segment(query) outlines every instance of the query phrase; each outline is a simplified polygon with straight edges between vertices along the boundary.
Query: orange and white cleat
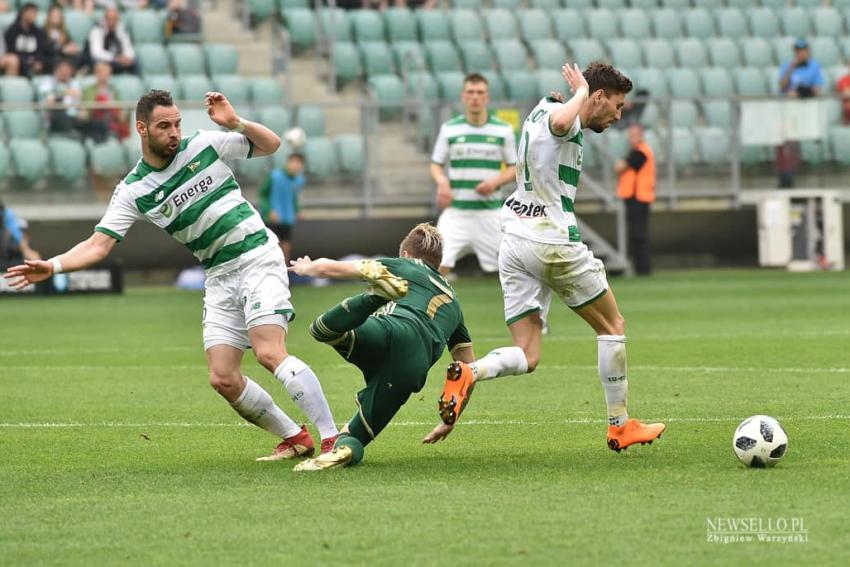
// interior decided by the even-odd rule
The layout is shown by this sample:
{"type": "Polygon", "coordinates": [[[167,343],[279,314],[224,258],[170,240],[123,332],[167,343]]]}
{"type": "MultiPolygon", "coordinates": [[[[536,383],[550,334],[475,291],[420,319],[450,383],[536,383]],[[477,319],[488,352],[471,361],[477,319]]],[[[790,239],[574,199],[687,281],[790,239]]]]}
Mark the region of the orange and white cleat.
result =
{"type": "Polygon", "coordinates": [[[608,426],[607,444],[610,449],[619,452],[636,443],[645,444],[650,444],[656,439],[660,438],[662,434],[666,429],[666,425],[662,423],[643,424],[638,419],[628,419],[625,425],[621,426],[608,426]]]}
{"type": "Polygon", "coordinates": [[[274,461],[292,459],[300,457],[309,457],[314,453],[315,449],[313,440],[309,432],[303,424],[301,431],[297,434],[284,440],[276,446],[272,454],[268,456],[257,458],[256,461],[274,461]]]}
{"type": "Polygon", "coordinates": [[[463,362],[455,361],[448,366],[445,386],[438,403],[439,411],[442,421],[447,425],[452,425],[457,421],[468,402],[474,387],[474,379],[472,369],[463,362]]]}
{"type": "Polygon", "coordinates": [[[321,448],[320,453],[325,454],[333,451],[334,447],[339,435],[335,435],[335,436],[327,438],[322,439],[321,444],[321,448]]]}

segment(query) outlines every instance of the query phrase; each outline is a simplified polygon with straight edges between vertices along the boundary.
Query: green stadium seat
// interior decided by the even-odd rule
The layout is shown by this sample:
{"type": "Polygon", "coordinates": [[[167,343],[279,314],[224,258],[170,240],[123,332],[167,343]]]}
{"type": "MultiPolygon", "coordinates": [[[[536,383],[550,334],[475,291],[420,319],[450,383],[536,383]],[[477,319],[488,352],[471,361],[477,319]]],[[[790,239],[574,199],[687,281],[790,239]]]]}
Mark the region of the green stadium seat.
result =
{"type": "Polygon", "coordinates": [[[177,44],[169,44],[168,49],[174,74],[178,76],[184,75],[201,74],[206,74],[206,68],[202,50],[199,46],[194,44],[179,43],[177,44]]]}
{"type": "Polygon", "coordinates": [[[482,39],[482,23],[477,13],[471,10],[465,9],[457,9],[449,13],[449,18],[451,22],[452,32],[453,39],[457,42],[468,40],[478,40],[482,39]]]}
{"type": "Polygon", "coordinates": [[[674,128],[672,137],[673,139],[673,162],[680,166],[690,165],[696,161],[696,141],[694,135],[688,126],[684,128],[674,128]]]}
{"type": "Polygon", "coordinates": [[[812,21],[814,28],[815,34],[819,36],[831,36],[836,37],[841,36],[843,32],[842,25],[842,19],[840,13],[832,7],[827,7],[823,6],[814,10],[812,14],[812,21]]]}
{"type": "Polygon", "coordinates": [[[463,85],[464,74],[458,71],[441,71],[435,74],[435,77],[439,87],[441,100],[456,101],[460,99],[463,85]]]}
{"type": "MultiPolygon", "coordinates": [[[[651,129],[646,129],[644,132],[644,140],[652,149],[658,164],[662,164],[666,163],[666,140],[663,144],[657,133],[651,129]]],[[[647,128],[652,128],[653,124],[649,124],[647,128]]],[[[648,125],[645,121],[643,125],[648,125]]]]}
{"type": "Polygon", "coordinates": [[[138,76],[125,74],[111,76],[110,85],[115,89],[119,101],[128,102],[136,102],[145,93],[145,87],[142,81],[138,76]]]}
{"type": "Polygon", "coordinates": [[[732,95],[734,91],[732,80],[728,70],[722,67],[709,67],[702,70],[700,74],[703,82],[703,91],[706,97],[727,97],[732,95]]]}
{"type": "Polygon", "coordinates": [[[841,101],[836,98],[830,98],[823,101],[825,107],[826,123],[829,124],[839,124],[842,120],[842,110],[841,101]]]}
{"type": "Polygon", "coordinates": [[[352,80],[360,76],[362,72],[361,67],[361,61],[359,51],[352,42],[345,41],[341,41],[333,44],[333,52],[332,65],[334,74],[337,80],[345,82],[352,80]]]}
{"type": "Polygon", "coordinates": [[[780,36],[771,40],[774,50],[775,60],[780,64],[790,60],[793,56],[793,45],[796,40],[793,36],[780,36]]]}
{"type": "Polygon", "coordinates": [[[693,128],[696,124],[699,115],[697,107],[694,102],[687,100],[673,100],[671,103],[671,118],[673,126],[680,128],[693,128]]]}
{"type": "Polygon", "coordinates": [[[562,41],[568,41],[585,36],[586,31],[583,17],[579,11],[571,8],[554,10],[554,29],[555,37],[562,41]]]}
{"type": "Polygon", "coordinates": [[[206,66],[210,75],[226,75],[237,74],[239,71],[239,54],[234,46],[226,44],[218,44],[208,43],[203,46],[206,62],[206,66]]]}
{"type": "Polygon", "coordinates": [[[823,4],[823,0],[795,0],[795,5],[805,8],[809,8],[809,9],[818,7],[823,4]]]}
{"type": "MultiPolygon", "coordinates": [[[[289,145],[284,139],[276,152],[271,155],[272,167],[281,169],[285,168],[288,158],[295,150],[289,146],[289,145]]],[[[299,147],[297,152],[303,153],[302,149],[299,147]]]]}
{"type": "Polygon", "coordinates": [[[440,96],[439,87],[433,75],[426,71],[414,71],[407,74],[406,81],[407,96],[414,99],[420,96],[426,101],[431,102],[439,100],[440,96]]]}
{"type": "Polygon", "coordinates": [[[776,37],[779,33],[779,28],[778,21],[774,12],[771,8],[753,8],[748,11],[748,17],[753,36],[759,37],[770,38],[776,37]]]}
{"type": "Polygon", "coordinates": [[[281,9],[299,9],[310,8],[311,4],[310,0],[279,0],[278,3],[281,9]]]}
{"type": "Polygon", "coordinates": [[[459,49],[464,68],[467,73],[478,72],[491,69],[493,68],[493,55],[487,43],[481,40],[476,40],[472,41],[467,41],[459,43],[459,49]]]}
{"type": "Polygon", "coordinates": [[[618,38],[607,41],[608,50],[611,55],[611,61],[614,66],[618,68],[629,67],[638,67],[642,65],[641,52],[637,44],[634,40],[626,38],[618,38]]]}
{"type": "Polygon", "coordinates": [[[701,96],[701,86],[698,73],[692,68],[669,68],[666,71],[669,93],[674,97],[683,98],[695,98],[701,96]]]}
{"type": "Polygon", "coordinates": [[[767,87],[770,94],[778,96],[781,94],[779,82],[779,66],[769,66],[761,68],[764,76],[767,87]]]}
{"type": "Polygon", "coordinates": [[[265,181],[272,167],[272,158],[269,156],[261,156],[248,159],[235,160],[236,172],[236,180],[242,184],[247,184],[258,185],[265,181]]]}
{"type": "Polygon", "coordinates": [[[40,115],[34,111],[28,110],[16,110],[12,111],[5,111],[2,114],[6,124],[6,131],[10,139],[27,138],[35,138],[40,135],[42,128],[42,121],[40,115]]]}
{"type": "Polygon", "coordinates": [[[296,120],[297,125],[304,130],[308,137],[313,136],[325,136],[325,113],[320,107],[309,105],[303,105],[298,108],[296,120]]]}
{"type": "Polygon", "coordinates": [[[711,62],[714,66],[729,69],[736,67],[740,64],[738,47],[735,41],[727,37],[720,37],[707,40],[706,44],[711,62]]]}
{"type": "Polygon", "coordinates": [[[588,37],[604,41],[617,37],[617,30],[616,19],[612,11],[607,9],[600,8],[587,11],[586,16],[587,28],[589,32],[588,37]]]}
{"type": "Polygon", "coordinates": [[[247,3],[248,11],[253,22],[260,22],[265,20],[271,16],[274,13],[276,6],[275,0],[248,0],[247,3]]]}
{"type": "Polygon", "coordinates": [[[85,11],[80,10],[66,9],[64,15],[65,26],[70,38],[80,46],[84,45],[88,37],[89,32],[95,23],[93,17],[85,11]]]}
{"type": "Polygon", "coordinates": [[[831,159],[829,148],[829,139],[824,140],[808,140],[800,142],[801,155],[803,162],[813,165],[819,165],[825,163],[831,159]]]}
{"type": "Polygon", "coordinates": [[[210,119],[206,111],[202,109],[196,109],[192,108],[190,109],[181,110],[181,119],[183,136],[188,136],[193,134],[199,130],[217,130],[218,128],[210,119]]]}
{"type": "Polygon", "coordinates": [[[406,41],[417,41],[417,26],[413,11],[408,8],[388,8],[383,13],[388,38],[391,42],[406,41]]]}
{"type": "Polygon", "coordinates": [[[10,159],[9,152],[7,148],[5,143],[0,140],[0,179],[5,178],[9,173],[9,169],[10,159]]]}
{"type": "Polygon", "coordinates": [[[524,46],[517,39],[512,40],[501,40],[493,42],[493,51],[501,71],[504,73],[508,71],[523,70],[528,69],[528,55],[524,46]]]}
{"type": "Polygon", "coordinates": [[[155,11],[137,10],[133,14],[128,25],[134,44],[152,43],[159,44],[163,43],[164,39],[164,16],[155,11]]]}
{"type": "Polygon", "coordinates": [[[255,106],[270,105],[279,105],[283,98],[283,90],[279,81],[271,77],[256,77],[251,80],[250,86],[251,94],[251,98],[255,106]]]}
{"type": "Polygon", "coordinates": [[[359,44],[360,51],[363,64],[363,70],[368,76],[383,75],[395,73],[393,57],[388,45],[383,41],[367,41],[359,44]]]}
{"type": "Polygon", "coordinates": [[[638,40],[643,40],[651,36],[651,23],[646,11],[639,9],[633,8],[624,10],[618,12],[619,26],[622,36],[628,38],[638,40]]]}
{"type": "Polygon", "coordinates": [[[426,60],[430,69],[434,72],[451,71],[459,71],[461,68],[461,63],[457,52],[453,44],[447,41],[428,41],[425,45],[426,60]]]}
{"type": "Polygon", "coordinates": [[[492,7],[497,8],[511,10],[516,10],[520,8],[521,0],[492,0],[492,7]]]}
{"type": "Polygon", "coordinates": [[[699,39],[691,38],[687,38],[674,41],[678,61],[681,66],[699,68],[704,67],[707,63],[707,57],[703,44],[699,39]]]}
{"type": "Polygon", "coordinates": [[[656,67],[640,67],[635,70],[634,80],[635,90],[642,89],[647,89],[652,97],[664,98],[667,94],[666,81],[664,76],[662,70],[656,67]]]}
{"type": "Polygon", "coordinates": [[[534,72],[537,82],[537,97],[541,98],[545,96],[549,96],[551,92],[559,92],[568,97],[570,93],[567,85],[560,72],[550,69],[540,69],[534,72]]]}
{"type": "Polygon", "coordinates": [[[303,152],[305,156],[305,166],[307,175],[311,178],[319,180],[325,180],[335,175],[338,170],[338,162],[333,143],[329,138],[316,136],[318,137],[309,137],[303,147],[303,152]]]}
{"type": "Polygon", "coordinates": [[[456,9],[478,10],[482,8],[483,0],[452,0],[452,6],[456,9]]]}
{"type": "Polygon", "coordinates": [[[509,98],[514,101],[522,102],[536,100],[538,99],[538,84],[536,78],[528,71],[516,71],[504,75],[509,98]]]}
{"type": "Polygon", "coordinates": [[[124,153],[125,161],[125,171],[129,171],[133,169],[141,157],[142,157],[141,144],[138,136],[130,136],[121,142],[122,149],[124,153]]]}
{"type": "Polygon", "coordinates": [[[488,80],[488,90],[491,101],[503,101],[508,100],[505,84],[501,74],[497,71],[491,70],[487,70],[480,73],[488,80]]]}
{"type": "Polygon", "coordinates": [[[830,129],[829,134],[830,142],[834,150],[834,154],[838,162],[844,164],[850,164],[850,127],[842,126],[840,127],[834,127],[830,129]]]}
{"type": "Polygon", "coordinates": [[[761,6],[775,10],[780,10],[788,6],[789,2],[786,0],[761,0],[761,6]]]}
{"type": "Polygon", "coordinates": [[[47,144],[50,154],[53,174],[60,178],[67,183],[73,183],[85,177],[87,173],[87,157],[85,148],[79,141],[67,138],[59,137],[53,137],[48,140],[47,144]]]}
{"type": "Polygon", "coordinates": [[[542,10],[538,9],[531,9],[529,10],[523,10],[519,12],[519,25],[523,39],[528,43],[539,40],[553,38],[551,21],[550,16],[542,10]]]}
{"type": "Polygon", "coordinates": [[[562,4],[560,0],[529,0],[529,6],[533,9],[538,9],[545,10],[549,11],[561,8],[562,4]]]}
{"type": "Polygon", "coordinates": [[[422,41],[427,42],[435,40],[447,40],[451,39],[451,31],[448,19],[445,12],[438,10],[417,10],[415,13],[418,23],[419,30],[422,41]]]}
{"type": "Polygon", "coordinates": [[[631,0],[630,4],[633,8],[641,10],[641,11],[654,9],[658,7],[658,0],[631,0]]]}
{"type": "Polygon", "coordinates": [[[404,70],[412,71],[416,71],[424,67],[425,63],[425,57],[420,43],[413,41],[401,41],[394,42],[389,46],[391,47],[396,68],[401,72],[404,70]]]}
{"type": "Polygon", "coordinates": [[[718,2],[718,0],[693,0],[694,7],[703,8],[708,8],[712,9],[718,7],[719,4],[723,4],[722,2],[718,2]]]}
{"type": "Polygon", "coordinates": [[[841,50],[844,59],[850,62],[850,37],[845,36],[837,38],[837,41],[841,50]]]}
{"type": "Polygon", "coordinates": [[[565,6],[576,9],[585,10],[593,8],[594,5],[593,0],[563,0],[565,6]]]}
{"type": "Polygon", "coordinates": [[[652,17],[655,36],[660,38],[673,39],[678,38],[682,36],[681,21],[679,14],[676,10],[669,8],[662,8],[653,12],[652,17]]]}
{"type": "Polygon", "coordinates": [[[843,65],[836,65],[824,70],[825,76],[825,83],[828,83],[830,88],[828,92],[832,92],[836,91],[836,85],[838,81],[850,72],[847,66],[843,65]]]}
{"type": "Polygon", "coordinates": [[[613,10],[626,8],[627,4],[626,0],[597,0],[596,5],[600,8],[604,8],[613,10]]]}
{"type": "Polygon", "coordinates": [[[661,7],[668,8],[679,10],[683,10],[690,7],[690,0],[660,0],[661,7]]]}
{"type": "Polygon", "coordinates": [[[576,63],[578,63],[581,68],[585,68],[588,64],[594,61],[606,59],[607,56],[605,50],[600,41],[593,39],[576,39],[568,43],[568,44],[576,63]]]}
{"type": "Polygon", "coordinates": [[[809,25],[809,10],[799,7],[788,7],[780,12],[781,26],[784,34],[799,37],[807,37],[811,33],[809,25]]]}
{"type": "Polygon", "coordinates": [[[708,125],[728,129],[731,125],[731,115],[730,102],[727,100],[722,101],[712,100],[703,103],[703,112],[708,125]]]}
{"type": "Polygon", "coordinates": [[[206,75],[190,75],[178,76],[178,82],[184,100],[191,101],[202,101],[206,93],[212,90],[212,86],[206,75]]]}
{"type": "MultiPolygon", "coordinates": [[[[630,151],[630,147],[627,135],[625,130],[617,128],[609,128],[605,133],[605,135],[598,138],[602,145],[618,159],[626,157],[630,151]]],[[[593,145],[585,142],[584,147],[593,145]]]]}
{"type": "Polygon", "coordinates": [[[700,161],[709,164],[724,164],[730,162],[729,134],[719,127],[710,126],[710,127],[699,128],[696,132],[697,143],[699,151],[700,161]]]}
{"type": "Polygon", "coordinates": [[[515,39],[519,37],[518,34],[517,23],[512,12],[506,9],[495,8],[485,12],[484,19],[487,36],[493,41],[498,40],[515,39]]]}
{"type": "Polygon", "coordinates": [[[233,105],[241,105],[240,110],[244,110],[244,106],[250,102],[250,84],[246,78],[242,76],[234,74],[228,74],[224,75],[213,75],[213,86],[215,90],[224,94],[233,105]]]}
{"type": "Polygon", "coordinates": [[[384,41],[383,19],[378,11],[369,9],[363,9],[359,10],[351,10],[349,14],[355,38],[358,43],[365,42],[384,41]]]}
{"type": "Polygon", "coordinates": [[[4,102],[33,102],[35,93],[29,80],[24,77],[13,77],[4,77],[0,78],[0,98],[4,102]]]}
{"type": "Polygon", "coordinates": [[[167,51],[162,45],[156,44],[143,44],[135,47],[136,55],[141,72],[146,75],[170,74],[171,70],[169,57],[167,51]]]}
{"type": "Polygon", "coordinates": [[[143,76],[143,81],[145,90],[150,90],[155,89],[169,91],[175,100],[182,100],[182,95],[177,81],[173,75],[169,74],[152,74],[143,76]]]}
{"type": "Polygon", "coordinates": [[[741,51],[743,55],[744,65],[749,66],[767,66],[773,64],[773,50],[767,40],[761,37],[744,38],[741,42],[741,51]]]}
{"type": "Polygon", "coordinates": [[[764,77],[760,69],[755,67],[739,67],[733,71],[733,75],[737,93],[743,96],[761,96],[769,93],[764,77]]]}
{"type": "Polygon", "coordinates": [[[812,58],[819,62],[822,67],[829,67],[838,64],[841,59],[838,46],[833,37],[815,37],[810,40],[812,58]]]}
{"type": "Polygon", "coordinates": [[[325,8],[321,10],[320,21],[324,36],[328,38],[328,41],[335,42],[346,42],[352,40],[352,34],[351,23],[345,10],[338,8],[335,9],[325,8]]]}
{"type": "Polygon", "coordinates": [[[567,60],[566,52],[561,42],[553,39],[539,39],[531,42],[531,49],[536,65],[538,69],[560,69],[567,60]]]}
{"type": "Polygon", "coordinates": [[[313,47],[316,42],[316,33],[317,23],[315,14],[313,10],[308,8],[286,8],[281,10],[281,18],[288,31],[291,42],[293,47],[296,52],[305,50],[313,47]]]}
{"type": "Polygon", "coordinates": [[[694,8],[685,12],[685,28],[689,37],[702,39],[706,39],[715,36],[714,21],[709,11],[703,8],[694,8]]]}
{"type": "Polygon", "coordinates": [[[9,142],[9,147],[16,174],[31,184],[43,179],[49,170],[48,153],[45,147],[40,140],[33,139],[13,138],[9,142]]]}
{"type": "Polygon", "coordinates": [[[720,36],[732,39],[739,39],[744,37],[748,34],[746,19],[742,11],[737,8],[720,9],[716,14],[718,23],[718,31],[720,36]]]}
{"type": "Polygon", "coordinates": [[[381,105],[387,105],[379,108],[379,113],[382,118],[391,118],[399,115],[403,110],[402,105],[405,99],[404,85],[401,79],[395,75],[378,75],[369,77],[368,84],[370,90],[381,105]]]}
{"type": "Polygon", "coordinates": [[[259,121],[278,135],[281,135],[292,126],[292,118],[289,110],[279,105],[272,105],[262,108],[259,112],[259,121]]]}
{"type": "Polygon", "coordinates": [[[663,68],[668,68],[674,66],[674,51],[671,42],[665,39],[659,38],[651,38],[643,41],[642,45],[643,57],[648,66],[663,68]]]}
{"type": "Polygon", "coordinates": [[[366,165],[365,143],[362,136],[349,134],[337,136],[334,141],[340,169],[344,173],[360,176],[364,173],[366,165]]]}
{"type": "Polygon", "coordinates": [[[640,123],[646,128],[652,128],[658,126],[661,119],[661,115],[658,106],[653,103],[648,103],[645,107],[640,117],[640,123]]]}

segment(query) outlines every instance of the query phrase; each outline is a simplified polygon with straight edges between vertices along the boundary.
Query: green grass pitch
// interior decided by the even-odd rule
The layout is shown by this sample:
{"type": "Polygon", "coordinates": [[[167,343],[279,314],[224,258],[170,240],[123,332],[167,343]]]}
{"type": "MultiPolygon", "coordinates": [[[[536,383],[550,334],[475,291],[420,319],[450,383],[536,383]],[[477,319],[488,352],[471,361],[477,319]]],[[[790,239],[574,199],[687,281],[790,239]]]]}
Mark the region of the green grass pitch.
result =
{"type": "MultiPolygon", "coordinates": [[[[357,467],[320,474],[293,474],[290,464],[253,462],[276,444],[273,437],[245,425],[208,386],[200,337],[201,294],[158,289],[131,289],[124,297],[3,298],[0,310],[0,565],[56,564],[65,565],[273,564],[466,565],[550,564],[633,565],[848,564],[847,499],[850,492],[850,279],[847,274],[794,274],[766,271],[710,271],[662,274],[649,278],[612,282],[627,323],[631,414],[642,419],[665,419],[670,427],[660,442],[616,454],[605,447],[604,398],[596,371],[596,344],[590,329],[567,309],[556,305],[540,368],[531,376],[499,379],[479,385],[463,420],[446,443],[425,447],[419,442],[437,421],[436,406],[444,364],[437,364],[424,391],[407,404],[357,467]],[[745,470],[731,452],[731,437],[738,421],[757,412],[779,417],[789,434],[789,452],[773,470],[745,470]],[[709,520],[755,518],[762,523],[801,520],[808,535],[807,543],[708,542],[709,520]]],[[[324,289],[294,288],[298,319],[292,324],[289,347],[316,369],[338,422],[346,422],[353,412],[360,376],[329,348],[312,342],[305,329],[314,316],[360,287],[334,286],[324,289]]],[[[496,279],[460,281],[456,286],[479,355],[509,342],[496,279]]],[[[281,386],[251,358],[244,367],[294,418],[303,419],[281,386]]]]}

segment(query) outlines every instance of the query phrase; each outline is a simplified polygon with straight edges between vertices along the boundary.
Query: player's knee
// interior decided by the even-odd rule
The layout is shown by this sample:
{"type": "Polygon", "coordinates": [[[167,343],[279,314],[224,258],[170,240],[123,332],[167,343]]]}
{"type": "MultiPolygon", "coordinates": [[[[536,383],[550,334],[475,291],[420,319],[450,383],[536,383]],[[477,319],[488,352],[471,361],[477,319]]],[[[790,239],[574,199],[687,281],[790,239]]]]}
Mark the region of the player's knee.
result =
{"type": "Polygon", "coordinates": [[[268,346],[263,346],[255,347],[254,351],[257,362],[262,366],[273,373],[283,360],[285,356],[281,349],[275,346],[270,345],[268,346]]]}
{"type": "Polygon", "coordinates": [[[209,372],[209,379],[211,387],[219,393],[227,397],[235,391],[233,390],[239,390],[241,385],[241,373],[238,371],[228,371],[221,369],[211,368],[209,372]]]}
{"type": "Polygon", "coordinates": [[[610,330],[609,334],[616,335],[625,335],[625,320],[623,316],[619,312],[610,324],[610,330]]]}

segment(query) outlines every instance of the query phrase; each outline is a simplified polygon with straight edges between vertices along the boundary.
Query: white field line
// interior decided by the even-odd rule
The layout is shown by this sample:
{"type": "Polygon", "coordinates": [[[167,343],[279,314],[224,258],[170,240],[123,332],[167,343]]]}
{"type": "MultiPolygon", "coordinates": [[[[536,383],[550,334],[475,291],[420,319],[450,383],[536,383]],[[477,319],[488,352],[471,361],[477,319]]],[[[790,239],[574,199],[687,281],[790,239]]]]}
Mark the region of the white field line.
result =
{"type": "MultiPolygon", "coordinates": [[[[148,428],[152,427],[173,428],[211,428],[254,427],[246,422],[222,422],[218,423],[184,422],[103,422],[92,423],[71,422],[0,422],[0,428],[9,429],[89,428],[148,428]]],[[[520,420],[495,420],[489,419],[463,421],[461,426],[536,426],[602,424],[607,423],[607,419],[587,418],[572,418],[550,422],[540,422],[520,420]]],[[[743,419],[742,415],[725,417],[684,417],[650,418],[645,421],[662,421],[666,423],[714,423],[737,422],[743,419]]],[[[781,421],[850,421],[850,415],[834,415],[777,417],[781,421]]],[[[391,422],[390,425],[398,427],[423,426],[435,426],[438,420],[433,421],[407,421],[391,422]]]]}

